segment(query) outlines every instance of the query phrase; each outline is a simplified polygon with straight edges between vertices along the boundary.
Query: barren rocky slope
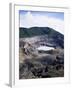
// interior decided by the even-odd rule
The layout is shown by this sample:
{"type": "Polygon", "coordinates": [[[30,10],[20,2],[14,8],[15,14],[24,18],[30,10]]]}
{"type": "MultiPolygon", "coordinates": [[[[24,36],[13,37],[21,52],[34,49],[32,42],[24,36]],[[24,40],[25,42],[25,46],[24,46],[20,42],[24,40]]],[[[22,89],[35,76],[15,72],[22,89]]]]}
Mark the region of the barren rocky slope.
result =
{"type": "Polygon", "coordinates": [[[60,33],[48,27],[33,27],[31,28],[20,28],[20,33],[19,37],[20,35],[19,44],[19,78],[21,79],[25,79],[40,78],[58,77],[63,77],[64,75],[64,35],[63,35],[60,33]],[[42,50],[38,50],[36,49],[40,46],[54,47],[52,48],[55,48],[47,51],[42,50]]]}

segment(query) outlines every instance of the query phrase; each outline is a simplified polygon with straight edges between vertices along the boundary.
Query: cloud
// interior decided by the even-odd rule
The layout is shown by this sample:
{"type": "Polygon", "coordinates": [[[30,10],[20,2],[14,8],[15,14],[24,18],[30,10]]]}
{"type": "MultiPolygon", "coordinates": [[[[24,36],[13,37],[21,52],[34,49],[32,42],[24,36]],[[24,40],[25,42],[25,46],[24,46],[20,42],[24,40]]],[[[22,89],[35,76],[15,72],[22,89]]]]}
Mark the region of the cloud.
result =
{"type": "Polygon", "coordinates": [[[28,12],[24,15],[20,15],[20,27],[27,27],[27,28],[36,26],[43,27],[48,27],[52,28],[61,33],[64,34],[64,21],[60,19],[56,18],[43,15],[37,15],[39,14],[34,15],[30,13],[32,12],[28,12]]]}

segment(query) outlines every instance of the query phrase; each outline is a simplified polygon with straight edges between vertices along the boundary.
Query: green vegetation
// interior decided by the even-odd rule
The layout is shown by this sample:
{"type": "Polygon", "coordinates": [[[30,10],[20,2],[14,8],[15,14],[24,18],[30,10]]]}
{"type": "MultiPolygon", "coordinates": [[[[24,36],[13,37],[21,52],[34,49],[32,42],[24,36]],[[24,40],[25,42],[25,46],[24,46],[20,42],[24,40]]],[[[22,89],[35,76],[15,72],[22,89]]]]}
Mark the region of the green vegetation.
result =
{"type": "Polygon", "coordinates": [[[55,35],[55,36],[59,34],[61,33],[59,33],[53,29],[48,27],[33,27],[31,28],[19,28],[19,37],[22,38],[30,37],[42,35],[47,35],[51,37],[55,35]]]}

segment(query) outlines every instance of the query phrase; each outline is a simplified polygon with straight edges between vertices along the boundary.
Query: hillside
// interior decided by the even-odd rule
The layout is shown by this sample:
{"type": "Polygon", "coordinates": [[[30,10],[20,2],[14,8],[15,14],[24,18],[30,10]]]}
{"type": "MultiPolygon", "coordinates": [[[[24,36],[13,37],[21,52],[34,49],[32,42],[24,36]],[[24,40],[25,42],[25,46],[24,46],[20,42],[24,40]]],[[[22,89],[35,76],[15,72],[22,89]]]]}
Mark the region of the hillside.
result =
{"type": "MultiPolygon", "coordinates": [[[[58,46],[58,47],[64,48],[64,35],[58,32],[56,30],[53,29],[48,27],[31,27],[31,28],[19,28],[19,38],[24,40],[24,38],[28,38],[30,40],[31,38],[34,38],[34,42],[36,40],[35,37],[37,37],[38,38],[37,41],[39,44],[40,42],[45,42],[46,43],[52,44],[53,46],[57,47],[58,46]],[[40,41],[38,42],[38,40],[40,41]],[[40,40],[39,39],[40,39],[40,40]]],[[[36,42],[35,42],[36,45],[36,42]]],[[[27,40],[27,39],[26,39],[27,40]]]]}
{"type": "MultiPolygon", "coordinates": [[[[52,37],[60,35],[60,33],[51,28],[47,27],[37,27],[25,28],[20,27],[19,30],[19,37],[22,38],[30,37],[42,35],[49,35],[47,36],[52,37]]],[[[63,35],[62,36],[63,38],[63,35]]]]}

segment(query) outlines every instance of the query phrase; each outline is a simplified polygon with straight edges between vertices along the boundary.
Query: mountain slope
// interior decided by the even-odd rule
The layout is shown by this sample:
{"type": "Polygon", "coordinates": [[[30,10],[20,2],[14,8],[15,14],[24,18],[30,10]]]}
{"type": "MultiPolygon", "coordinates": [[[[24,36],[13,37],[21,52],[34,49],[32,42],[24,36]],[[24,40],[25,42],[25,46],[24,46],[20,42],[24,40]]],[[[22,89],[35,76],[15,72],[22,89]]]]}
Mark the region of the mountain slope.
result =
{"type": "Polygon", "coordinates": [[[45,35],[45,34],[49,36],[54,36],[55,34],[55,36],[60,34],[60,33],[51,28],[47,27],[37,27],[25,28],[20,27],[19,30],[19,37],[22,38],[27,37],[31,37],[41,35],[45,35]]]}
{"type": "Polygon", "coordinates": [[[19,31],[19,38],[29,38],[33,37],[34,38],[36,36],[40,38],[40,39],[44,39],[43,42],[45,41],[47,43],[53,44],[58,46],[62,48],[64,48],[64,35],[51,28],[47,27],[37,27],[25,28],[21,28],[20,26],[19,31]]]}

